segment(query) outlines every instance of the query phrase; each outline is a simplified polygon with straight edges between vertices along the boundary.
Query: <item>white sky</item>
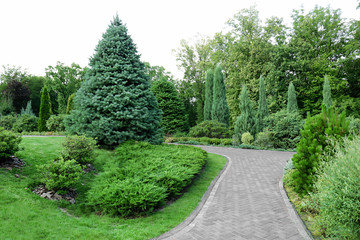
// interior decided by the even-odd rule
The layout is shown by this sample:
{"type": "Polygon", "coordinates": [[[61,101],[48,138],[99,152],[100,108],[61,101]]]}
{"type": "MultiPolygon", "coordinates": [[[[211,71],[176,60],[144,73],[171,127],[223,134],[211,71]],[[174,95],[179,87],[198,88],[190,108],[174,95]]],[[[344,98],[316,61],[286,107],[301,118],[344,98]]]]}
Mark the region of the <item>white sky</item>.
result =
{"type": "Polygon", "coordinates": [[[183,74],[177,69],[175,57],[171,50],[179,48],[181,39],[189,40],[198,34],[211,36],[225,27],[225,22],[241,9],[250,7],[255,4],[260,13],[260,18],[264,20],[272,16],[282,17],[286,22],[290,23],[292,9],[298,9],[302,6],[308,11],[314,8],[316,4],[325,7],[329,5],[334,9],[341,8],[343,18],[354,19],[359,19],[360,9],[356,11],[357,0],[250,0],[246,1],[236,0],[108,0],[95,1],[88,0],[0,0],[0,65],[20,66],[27,69],[29,73],[36,75],[44,75],[46,67],[50,65],[54,66],[58,60],[69,66],[72,62],[79,63],[82,67],[87,66],[89,57],[93,55],[95,47],[115,14],[118,13],[121,20],[127,25],[129,32],[138,48],[143,60],[155,65],[163,66],[179,79],[183,74]]]}

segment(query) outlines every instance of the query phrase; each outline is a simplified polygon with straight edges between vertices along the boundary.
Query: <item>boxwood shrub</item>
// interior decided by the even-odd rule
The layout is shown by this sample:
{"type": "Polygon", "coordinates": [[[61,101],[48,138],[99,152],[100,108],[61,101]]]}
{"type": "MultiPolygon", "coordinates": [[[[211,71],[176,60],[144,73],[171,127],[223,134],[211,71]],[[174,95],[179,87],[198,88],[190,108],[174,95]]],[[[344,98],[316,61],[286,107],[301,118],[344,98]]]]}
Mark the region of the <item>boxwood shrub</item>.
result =
{"type": "Polygon", "coordinates": [[[109,160],[105,166],[104,171],[96,177],[87,195],[89,206],[96,211],[113,215],[128,216],[134,216],[146,214],[161,206],[168,200],[181,194],[182,190],[191,183],[195,175],[200,172],[206,161],[207,153],[201,149],[189,146],[171,145],[150,145],[149,143],[129,141],[122,144],[115,150],[115,156],[113,160],[109,160]]]}

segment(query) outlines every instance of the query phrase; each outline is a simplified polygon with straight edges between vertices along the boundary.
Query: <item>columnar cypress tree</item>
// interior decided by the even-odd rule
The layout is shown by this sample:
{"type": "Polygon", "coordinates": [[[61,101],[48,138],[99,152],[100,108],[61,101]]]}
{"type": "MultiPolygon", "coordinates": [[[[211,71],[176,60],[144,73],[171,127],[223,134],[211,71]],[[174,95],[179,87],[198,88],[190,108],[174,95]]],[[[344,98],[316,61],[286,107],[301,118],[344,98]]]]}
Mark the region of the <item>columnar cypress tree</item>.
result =
{"type": "Polygon", "coordinates": [[[50,117],[52,113],[51,108],[51,102],[49,93],[46,86],[44,86],[41,92],[40,107],[39,117],[38,126],[38,131],[40,132],[47,131],[46,122],[50,117]]]}
{"type": "Polygon", "coordinates": [[[255,134],[255,130],[254,128],[255,122],[254,117],[255,119],[253,107],[248,95],[248,93],[246,85],[243,85],[242,90],[240,96],[240,101],[239,106],[241,114],[238,117],[235,123],[235,127],[234,128],[235,132],[235,136],[237,137],[240,142],[241,138],[241,135],[246,132],[250,132],[253,136],[255,134]]]}
{"type": "Polygon", "coordinates": [[[329,81],[328,76],[325,76],[323,88],[323,103],[326,107],[328,110],[332,104],[331,91],[331,89],[329,81]]]}
{"type": "Polygon", "coordinates": [[[288,89],[288,94],[287,111],[288,113],[297,112],[298,112],[298,108],[296,94],[295,88],[292,82],[290,82],[288,89]]]}
{"type": "Polygon", "coordinates": [[[259,90],[259,104],[256,116],[256,120],[255,124],[256,128],[256,132],[262,132],[265,126],[264,122],[264,118],[268,116],[269,114],[266,98],[266,94],[264,81],[263,77],[260,77],[259,90]]]}
{"type": "Polygon", "coordinates": [[[71,110],[72,111],[74,107],[74,101],[75,93],[74,93],[70,95],[67,102],[66,114],[70,114],[71,110]]]}
{"type": "Polygon", "coordinates": [[[221,66],[219,64],[215,69],[214,77],[213,90],[213,98],[211,114],[212,114],[212,119],[225,124],[228,126],[229,124],[229,109],[226,98],[226,93],[224,79],[221,66]]]}
{"type": "Polygon", "coordinates": [[[206,73],[205,91],[205,95],[204,114],[204,120],[211,120],[212,118],[212,114],[211,109],[212,111],[213,93],[213,88],[214,74],[213,70],[209,69],[206,73]]]}
{"type": "Polygon", "coordinates": [[[140,56],[137,52],[136,47],[128,33],[126,26],[122,22],[116,15],[96,47],[94,55],[90,58],[89,69],[86,74],[85,80],[76,94],[74,101],[74,107],[66,123],[67,130],[71,133],[83,134],[97,139],[100,145],[113,147],[124,141],[131,139],[141,141],[147,141],[151,143],[161,143],[163,139],[163,133],[161,129],[161,123],[162,115],[157,103],[156,99],[150,89],[150,84],[144,69],[144,65],[140,60],[140,56]]]}
{"type": "Polygon", "coordinates": [[[176,90],[174,84],[164,79],[152,82],[151,89],[153,93],[154,93],[159,105],[159,107],[163,112],[162,126],[165,132],[171,134],[177,132],[177,131],[186,132],[189,130],[188,117],[185,112],[185,108],[183,103],[180,99],[176,90]]]}

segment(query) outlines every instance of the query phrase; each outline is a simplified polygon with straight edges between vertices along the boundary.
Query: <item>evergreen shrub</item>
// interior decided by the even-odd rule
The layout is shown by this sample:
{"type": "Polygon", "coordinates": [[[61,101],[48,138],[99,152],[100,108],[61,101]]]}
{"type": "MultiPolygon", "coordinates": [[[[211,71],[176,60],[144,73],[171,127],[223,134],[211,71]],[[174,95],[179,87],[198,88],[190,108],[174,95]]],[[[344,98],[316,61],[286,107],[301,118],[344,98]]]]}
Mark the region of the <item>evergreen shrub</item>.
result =
{"type": "Polygon", "coordinates": [[[252,141],[253,143],[254,137],[248,132],[246,132],[242,134],[241,139],[242,143],[247,145],[251,145],[252,141]]]}
{"type": "Polygon", "coordinates": [[[38,128],[38,119],[35,115],[31,115],[25,114],[17,118],[17,119],[13,126],[13,130],[20,133],[23,132],[32,132],[37,130],[38,128]]]}
{"type": "Polygon", "coordinates": [[[227,128],[226,124],[217,121],[211,120],[207,120],[209,121],[204,121],[197,125],[191,128],[189,132],[189,136],[198,138],[202,137],[215,138],[228,138],[230,135],[229,129],[227,128]]]}
{"type": "Polygon", "coordinates": [[[168,200],[181,194],[181,191],[190,184],[195,175],[199,173],[204,165],[207,157],[207,153],[201,149],[189,146],[171,145],[152,145],[142,142],[127,141],[119,146],[115,151],[115,157],[109,160],[104,167],[104,171],[97,176],[88,192],[87,197],[89,204],[94,210],[112,215],[129,216],[134,216],[146,214],[161,206],[168,200]]]}
{"type": "Polygon", "coordinates": [[[3,160],[4,160],[12,155],[19,150],[19,145],[21,141],[21,136],[19,136],[12,132],[4,129],[5,128],[0,127],[0,161],[3,160]]]}
{"type": "Polygon", "coordinates": [[[264,132],[259,132],[256,136],[256,141],[255,139],[254,145],[265,148],[273,148],[273,144],[272,139],[273,139],[272,134],[268,129],[265,129],[264,132]]]}
{"type": "Polygon", "coordinates": [[[285,110],[282,110],[273,114],[272,114],[265,119],[266,126],[271,133],[273,146],[276,148],[289,149],[294,149],[300,140],[300,132],[303,126],[304,121],[300,115],[295,111],[289,113],[285,110]]]}
{"type": "Polygon", "coordinates": [[[57,191],[60,190],[65,190],[69,188],[75,184],[81,177],[84,173],[81,167],[74,159],[66,160],[61,157],[57,159],[50,163],[39,166],[39,169],[42,174],[41,181],[49,189],[57,191]]]}
{"type": "Polygon", "coordinates": [[[64,132],[65,130],[64,120],[66,115],[60,114],[58,115],[51,115],[49,119],[46,122],[46,126],[49,131],[56,132],[64,132]]]}
{"type": "Polygon", "coordinates": [[[6,130],[10,130],[14,127],[13,126],[17,119],[16,116],[12,115],[8,115],[4,116],[1,116],[0,119],[0,127],[2,127],[6,130]]]}
{"type": "Polygon", "coordinates": [[[97,141],[92,138],[83,136],[79,136],[73,135],[75,136],[67,136],[63,144],[63,150],[61,153],[62,157],[66,160],[74,159],[76,162],[83,165],[88,163],[92,163],[95,157],[94,150],[96,147],[96,142],[97,141]]]}
{"type": "Polygon", "coordinates": [[[337,146],[337,151],[334,156],[325,166],[315,185],[316,192],[313,196],[318,205],[319,214],[317,218],[318,222],[323,229],[325,229],[327,236],[332,239],[360,239],[360,227],[359,223],[360,215],[360,160],[360,137],[356,136],[353,140],[345,139],[343,146],[345,148],[337,146]]]}
{"type": "Polygon", "coordinates": [[[293,156],[292,160],[296,170],[293,172],[292,177],[296,183],[295,190],[298,194],[303,195],[312,191],[314,182],[316,181],[317,175],[317,171],[321,164],[323,154],[330,154],[332,150],[332,145],[329,143],[328,138],[333,138],[338,141],[340,140],[349,133],[348,127],[349,123],[345,118],[345,111],[340,116],[333,108],[327,109],[323,106],[322,112],[319,114],[311,117],[309,113],[304,125],[303,131],[301,129],[301,137],[300,141],[297,145],[296,151],[297,153],[293,156]]]}

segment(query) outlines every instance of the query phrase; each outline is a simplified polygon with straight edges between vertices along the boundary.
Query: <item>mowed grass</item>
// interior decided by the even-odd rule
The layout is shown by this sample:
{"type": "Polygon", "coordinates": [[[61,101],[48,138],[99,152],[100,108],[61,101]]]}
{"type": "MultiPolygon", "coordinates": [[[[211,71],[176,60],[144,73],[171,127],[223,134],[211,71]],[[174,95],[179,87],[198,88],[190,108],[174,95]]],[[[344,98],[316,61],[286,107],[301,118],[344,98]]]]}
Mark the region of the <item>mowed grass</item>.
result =
{"type": "MultiPolygon", "coordinates": [[[[65,138],[57,137],[32,137],[23,139],[21,146],[25,148],[16,155],[25,160],[27,165],[20,174],[20,178],[15,177],[15,170],[9,172],[0,168],[0,239],[148,239],[156,237],[180,224],[197,206],[211,182],[219,173],[226,163],[226,158],[210,153],[204,170],[182,196],[175,202],[150,216],[131,219],[127,219],[105,216],[99,216],[92,213],[87,214],[80,210],[81,202],[72,206],[66,203],[47,200],[36,195],[26,188],[37,178],[36,166],[51,161],[57,157],[62,148],[61,144],[65,138]],[[60,207],[67,207],[72,217],[61,211],[60,207]]],[[[101,169],[102,163],[112,157],[112,152],[105,150],[97,150],[98,156],[94,164],[97,169],[101,169]]]]}

